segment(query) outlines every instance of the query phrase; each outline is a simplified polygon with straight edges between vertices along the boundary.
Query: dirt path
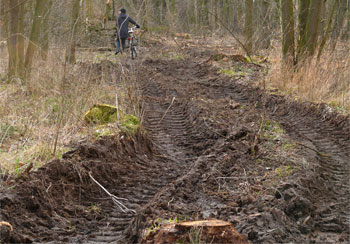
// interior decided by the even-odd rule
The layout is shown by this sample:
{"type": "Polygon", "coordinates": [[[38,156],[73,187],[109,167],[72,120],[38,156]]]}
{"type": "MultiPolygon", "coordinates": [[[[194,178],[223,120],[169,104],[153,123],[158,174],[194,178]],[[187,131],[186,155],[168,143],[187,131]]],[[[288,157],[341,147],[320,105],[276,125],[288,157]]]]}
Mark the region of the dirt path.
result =
{"type": "Polygon", "coordinates": [[[331,113],[324,107],[290,101],[281,96],[267,94],[252,86],[252,80],[258,79],[262,68],[256,65],[236,62],[252,71],[247,77],[231,78],[218,74],[218,70],[206,61],[210,56],[204,52],[200,55],[192,50],[188,54],[193,58],[189,60],[147,60],[143,63],[141,87],[144,107],[144,134],[128,135],[124,134],[113,137],[104,138],[92,143],[84,143],[65,155],[63,159],[51,162],[37,171],[5,181],[0,200],[0,220],[8,221],[14,228],[13,232],[1,235],[4,242],[50,242],[54,241],[82,243],[134,243],[157,223],[169,219],[192,220],[214,218],[229,221],[253,243],[297,242],[302,243],[313,241],[317,243],[349,241],[349,158],[350,145],[349,118],[331,113]],[[266,140],[259,138],[258,133],[262,126],[257,122],[262,119],[277,121],[282,125],[288,138],[297,146],[300,159],[305,159],[307,163],[294,162],[295,170],[287,176],[277,177],[272,169],[277,169],[288,160],[272,148],[266,147],[266,140]],[[101,189],[89,177],[89,173],[115,196],[126,199],[121,201],[127,208],[137,211],[122,212],[101,189]]]}

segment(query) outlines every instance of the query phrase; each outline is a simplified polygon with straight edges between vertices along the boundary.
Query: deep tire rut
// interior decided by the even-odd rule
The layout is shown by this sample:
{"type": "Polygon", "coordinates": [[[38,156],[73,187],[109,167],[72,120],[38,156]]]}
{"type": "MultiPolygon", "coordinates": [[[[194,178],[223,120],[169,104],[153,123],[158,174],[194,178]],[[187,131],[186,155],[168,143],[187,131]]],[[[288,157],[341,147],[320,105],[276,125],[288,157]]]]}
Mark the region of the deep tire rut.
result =
{"type": "MultiPolygon", "coordinates": [[[[267,111],[268,117],[277,121],[284,127],[289,135],[297,141],[305,142],[310,147],[317,152],[315,156],[317,164],[310,167],[315,167],[313,176],[309,180],[310,185],[306,186],[307,190],[311,193],[310,198],[316,207],[315,228],[322,232],[337,232],[335,233],[349,232],[350,220],[350,120],[348,116],[341,116],[327,111],[327,107],[319,107],[310,103],[301,103],[289,101],[282,97],[278,96],[265,94],[259,89],[251,87],[239,81],[227,78],[215,79],[207,79],[196,81],[197,85],[208,88],[208,97],[213,98],[230,98],[237,102],[248,105],[255,104],[267,111]]],[[[193,70],[193,77],[197,74],[202,74],[201,70],[205,69],[209,70],[206,65],[203,67],[197,66],[198,70],[193,70]]]]}
{"type": "Polygon", "coordinates": [[[313,229],[327,233],[349,233],[350,219],[350,130],[350,116],[342,116],[332,112],[325,106],[320,106],[310,103],[303,103],[291,101],[281,96],[268,94],[258,88],[246,84],[250,82],[216,75],[218,71],[206,63],[197,64],[189,61],[184,63],[172,62],[168,63],[158,62],[158,69],[162,70],[167,65],[173,66],[173,72],[165,73],[166,80],[173,81],[180,87],[186,87],[190,82],[194,92],[184,89],[186,93],[196,96],[196,92],[209,99],[230,99],[250,107],[254,106],[266,111],[269,118],[279,122],[284,128],[289,136],[304,145],[314,154],[313,160],[316,164],[311,166],[313,173],[303,185],[307,196],[315,208],[313,219],[313,229]],[[186,78],[181,80],[181,75],[186,73],[186,78]]]}
{"type": "MultiPolygon", "coordinates": [[[[139,161],[135,163],[142,165],[137,172],[133,173],[138,175],[132,185],[128,186],[116,186],[112,193],[117,196],[130,200],[125,202],[125,206],[136,211],[146,204],[165,186],[179,177],[197,158],[203,151],[212,144],[211,140],[207,140],[209,133],[202,128],[201,122],[189,109],[187,104],[164,97],[164,92],[157,84],[150,82],[149,84],[145,84],[142,89],[145,100],[144,126],[153,144],[156,145],[159,155],[152,159],[152,165],[146,160],[139,161]],[[206,139],[206,145],[197,147],[196,142],[206,139]]],[[[105,226],[101,226],[95,231],[79,238],[75,238],[74,241],[89,243],[127,243],[129,242],[127,229],[133,228],[132,218],[136,215],[131,213],[127,214],[123,213],[107,200],[104,207],[109,216],[103,222],[105,226]]]]}

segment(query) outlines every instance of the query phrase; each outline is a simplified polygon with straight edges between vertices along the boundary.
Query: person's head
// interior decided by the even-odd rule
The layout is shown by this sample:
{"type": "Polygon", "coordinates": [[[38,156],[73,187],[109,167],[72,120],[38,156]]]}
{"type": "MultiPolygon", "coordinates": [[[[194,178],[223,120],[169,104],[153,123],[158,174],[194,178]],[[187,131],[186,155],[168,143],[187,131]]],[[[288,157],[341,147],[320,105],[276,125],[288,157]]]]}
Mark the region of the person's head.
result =
{"type": "Polygon", "coordinates": [[[121,10],[120,8],[120,13],[124,13],[125,15],[126,11],[123,7],[121,10]]]}

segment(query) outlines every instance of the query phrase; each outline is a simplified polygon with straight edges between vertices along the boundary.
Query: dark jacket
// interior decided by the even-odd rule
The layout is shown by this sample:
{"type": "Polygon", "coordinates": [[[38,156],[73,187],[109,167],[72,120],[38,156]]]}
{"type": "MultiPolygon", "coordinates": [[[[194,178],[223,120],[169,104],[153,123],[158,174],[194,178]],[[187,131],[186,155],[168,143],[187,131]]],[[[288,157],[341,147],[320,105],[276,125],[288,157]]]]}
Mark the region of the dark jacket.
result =
{"type": "MultiPolygon", "coordinates": [[[[124,13],[122,13],[118,15],[117,22],[117,28],[119,32],[120,30],[120,38],[128,38],[128,28],[129,22],[130,22],[135,25],[137,25],[137,23],[130,17],[126,14],[124,13]]],[[[119,34],[117,31],[117,39],[119,39],[119,34]]]]}

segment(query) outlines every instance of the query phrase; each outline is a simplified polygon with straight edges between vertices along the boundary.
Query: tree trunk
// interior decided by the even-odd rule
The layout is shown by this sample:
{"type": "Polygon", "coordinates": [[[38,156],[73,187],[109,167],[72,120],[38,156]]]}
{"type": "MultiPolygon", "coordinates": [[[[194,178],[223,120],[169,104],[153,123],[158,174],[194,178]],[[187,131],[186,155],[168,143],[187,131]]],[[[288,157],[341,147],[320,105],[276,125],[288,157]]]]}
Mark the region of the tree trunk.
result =
{"type": "Polygon", "coordinates": [[[4,39],[5,40],[7,39],[8,27],[8,8],[9,10],[8,4],[8,0],[0,0],[0,39],[4,39]]]}
{"type": "Polygon", "coordinates": [[[336,17],[333,29],[331,41],[331,48],[333,51],[336,47],[337,42],[341,33],[344,23],[346,12],[346,10],[347,0],[336,0],[334,1],[338,1],[338,5],[336,17]]]}
{"type": "Polygon", "coordinates": [[[8,0],[9,14],[8,20],[9,24],[8,33],[8,42],[7,40],[9,56],[8,69],[8,74],[9,78],[18,77],[23,79],[23,70],[24,72],[23,63],[23,37],[21,31],[24,25],[23,22],[23,16],[21,16],[24,12],[23,1],[22,3],[18,0],[8,0]]]}
{"type": "Polygon", "coordinates": [[[259,46],[260,48],[267,49],[270,47],[271,35],[269,26],[270,14],[270,4],[268,0],[262,0],[259,7],[260,11],[259,18],[260,22],[259,41],[258,39],[259,46]]]}
{"type": "Polygon", "coordinates": [[[25,66],[26,76],[30,76],[32,64],[36,50],[40,47],[40,34],[43,17],[45,11],[45,7],[47,3],[47,0],[36,0],[36,4],[35,9],[33,23],[29,40],[27,51],[26,53],[25,66]]]}
{"type": "Polygon", "coordinates": [[[195,31],[196,33],[199,29],[200,25],[199,20],[199,15],[200,17],[199,11],[198,0],[194,0],[194,7],[195,23],[195,31]]]}
{"type": "Polygon", "coordinates": [[[285,64],[293,64],[295,63],[295,59],[294,28],[293,6],[293,0],[281,0],[281,14],[282,36],[283,34],[282,43],[282,50],[283,60],[285,64]]]}
{"type": "Polygon", "coordinates": [[[91,0],[86,0],[86,12],[87,12],[86,14],[89,19],[93,19],[93,14],[94,16],[93,11],[93,1],[91,0]]]}
{"type": "Polygon", "coordinates": [[[18,55],[20,64],[20,68],[19,71],[22,78],[23,78],[24,72],[24,62],[25,44],[25,39],[24,35],[25,29],[24,21],[25,9],[26,4],[23,1],[19,3],[20,5],[19,21],[18,40],[19,45],[18,48],[18,55]]]}
{"type": "Polygon", "coordinates": [[[298,40],[298,44],[297,49],[298,57],[301,57],[305,51],[306,47],[306,41],[307,43],[306,36],[306,30],[308,18],[309,11],[310,5],[310,0],[299,0],[299,5],[298,24],[299,33],[298,40]]]}
{"type": "Polygon", "coordinates": [[[347,6],[347,22],[346,31],[344,37],[345,39],[349,39],[350,37],[350,1],[348,1],[347,6]]]}
{"type": "Polygon", "coordinates": [[[53,2],[53,0],[46,0],[46,3],[44,16],[42,24],[42,28],[41,45],[41,56],[43,60],[47,60],[49,47],[49,25],[51,10],[53,2]]]}
{"type": "Polygon", "coordinates": [[[330,31],[331,33],[331,28],[334,14],[337,7],[338,1],[336,0],[334,2],[333,0],[333,5],[330,10],[330,13],[328,18],[327,25],[325,29],[323,37],[321,42],[320,45],[318,52],[317,58],[319,61],[324,47],[328,39],[329,35],[330,31]]]}
{"type": "Polygon", "coordinates": [[[314,55],[316,47],[317,47],[320,28],[321,14],[324,2],[325,1],[319,0],[311,0],[309,13],[307,25],[306,40],[306,52],[307,57],[310,57],[314,55]]]}
{"type": "Polygon", "coordinates": [[[246,0],[245,3],[245,28],[244,32],[245,38],[245,43],[246,49],[250,56],[253,50],[253,0],[246,0]]]}
{"type": "Polygon", "coordinates": [[[74,63],[75,61],[76,40],[79,18],[80,4],[80,0],[73,0],[72,2],[72,6],[71,29],[71,37],[69,45],[69,50],[67,51],[67,55],[66,60],[67,58],[68,63],[74,63]]]}

